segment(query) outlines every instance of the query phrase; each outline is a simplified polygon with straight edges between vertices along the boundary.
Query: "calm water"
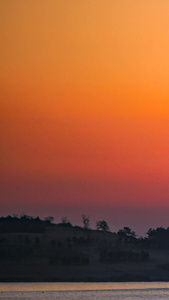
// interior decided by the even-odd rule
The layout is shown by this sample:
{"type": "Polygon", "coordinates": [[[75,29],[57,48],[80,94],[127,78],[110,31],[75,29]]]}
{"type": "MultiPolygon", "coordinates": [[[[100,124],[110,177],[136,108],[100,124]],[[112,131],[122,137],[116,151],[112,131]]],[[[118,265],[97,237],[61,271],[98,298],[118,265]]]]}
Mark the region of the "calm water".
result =
{"type": "Polygon", "coordinates": [[[89,299],[96,300],[108,300],[112,299],[121,300],[140,300],[152,300],[156,299],[161,300],[169,300],[169,283],[162,282],[158,283],[152,283],[0,283],[0,299],[38,299],[42,299],[72,300],[70,299],[83,300],[89,299]]]}

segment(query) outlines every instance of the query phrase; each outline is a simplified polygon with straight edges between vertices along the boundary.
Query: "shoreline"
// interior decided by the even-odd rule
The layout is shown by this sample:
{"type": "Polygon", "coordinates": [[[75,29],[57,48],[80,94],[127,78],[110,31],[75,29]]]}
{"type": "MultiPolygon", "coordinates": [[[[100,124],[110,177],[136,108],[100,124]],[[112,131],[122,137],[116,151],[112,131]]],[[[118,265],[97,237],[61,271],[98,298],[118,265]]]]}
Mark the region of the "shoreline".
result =
{"type": "Polygon", "coordinates": [[[84,283],[82,282],[87,283],[124,283],[128,282],[132,283],[139,282],[139,283],[144,282],[169,282],[169,278],[168,280],[161,279],[149,280],[113,280],[115,281],[107,280],[99,280],[92,278],[94,279],[90,281],[88,280],[68,280],[70,281],[59,279],[61,280],[31,280],[31,279],[29,280],[25,279],[27,280],[19,279],[19,278],[16,280],[11,280],[10,278],[8,279],[0,279],[0,283],[84,283]]]}
{"type": "Polygon", "coordinates": [[[132,274],[124,273],[117,277],[113,276],[107,277],[103,277],[99,276],[99,279],[97,276],[95,277],[91,275],[81,278],[73,276],[68,278],[51,276],[49,277],[40,277],[28,276],[24,277],[20,276],[12,277],[14,276],[4,277],[0,277],[0,283],[10,283],[8,282],[14,283],[18,283],[20,282],[27,283],[54,282],[62,282],[66,283],[77,282],[113,282],[111,283],[116,282],[114,283],[121,282],[169,282],[169,275],[167,276],[149,276],[151,277],[141,274],[132,274]]]}
{"type": "Polygon", "coordinates": [[[85,266],[75,265],[52,265],[40,263],[38,264],[32,264],[6,263],[0,263],[0,282],[57,282],[164,282],[169,282],[169,268],[157,263],[156,261],[154,262],[149,261],[144,263],[136,263],[110,264],[94,264],[85,266]]]}

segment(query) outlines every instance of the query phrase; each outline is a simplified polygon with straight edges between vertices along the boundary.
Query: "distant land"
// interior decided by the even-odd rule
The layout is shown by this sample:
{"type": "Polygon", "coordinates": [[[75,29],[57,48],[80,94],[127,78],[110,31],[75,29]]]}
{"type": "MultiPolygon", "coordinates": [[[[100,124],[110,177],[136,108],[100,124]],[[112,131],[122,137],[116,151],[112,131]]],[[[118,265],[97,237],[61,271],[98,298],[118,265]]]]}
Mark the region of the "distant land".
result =
{"type": "Polygon", "coordinates": [[[69,282],[78,281],[110,281],[114,282],[123,281],[169,281],[169,228],[160,227],[155,229],[150,228],[146,237],[137,237],[133,231],[127,226],[115,233],[110,232],[107,222],[104,220],[97,221],[97,230],[93,230],[89,228],[89,219],[83,215],[83,227],[77,226],[73,226],[65,217],[60,224],[53,224],[53,217],[48,217],[43,220],[26,215],[19,216],[21,217],[14,216],[0,217],[0,282],[40,282],[49,281],[57,282],[65,281],[69,282]]]}

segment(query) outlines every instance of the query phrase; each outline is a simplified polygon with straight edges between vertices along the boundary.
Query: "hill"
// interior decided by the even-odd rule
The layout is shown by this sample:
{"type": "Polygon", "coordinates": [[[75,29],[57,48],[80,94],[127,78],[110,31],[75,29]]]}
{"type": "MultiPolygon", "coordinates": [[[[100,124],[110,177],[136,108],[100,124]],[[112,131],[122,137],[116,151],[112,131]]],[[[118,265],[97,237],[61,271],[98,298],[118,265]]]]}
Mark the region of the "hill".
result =
{"type": "Polygon", "coordinates": [[[51,219],[42,220],[38,218],[29,217],[25,215],[20,218],[8,216],[0,218],[0,281],[138,281],[169,280],[169,252],[168,248],[169,240],[169,230],[164,228],[150,229],[147,238],[137,238],[129,228],[127,227],[117,233],[106,231],[87,229],[77,226],[73,226],[69,223],[52,224],[51,219]]]}

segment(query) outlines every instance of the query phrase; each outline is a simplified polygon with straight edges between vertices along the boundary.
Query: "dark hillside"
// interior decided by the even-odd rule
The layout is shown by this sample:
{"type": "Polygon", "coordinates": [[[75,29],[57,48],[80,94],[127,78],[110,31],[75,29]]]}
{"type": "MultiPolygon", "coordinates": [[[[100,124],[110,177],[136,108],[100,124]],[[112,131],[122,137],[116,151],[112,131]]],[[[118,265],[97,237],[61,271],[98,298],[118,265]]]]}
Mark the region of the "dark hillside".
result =
{"type": "Polygon", "coordinates": [[[0,281],[77,281],[81,280],[88,281],[116,281],[165,280],[169,280],[169,230],[164,228],[150,229],[145,238],[137,238],[135,234],[130,228],[126,227],[116,233],[105,230],[98,230],[86,229],[79,226],[72,226],[70,222],[56,224],[52,223],[52,218],[47,218],[43,221],[38,217],[34,218],[26,215],[19,217],[13,217],[9,216],[0,218],[0,281]]]}

